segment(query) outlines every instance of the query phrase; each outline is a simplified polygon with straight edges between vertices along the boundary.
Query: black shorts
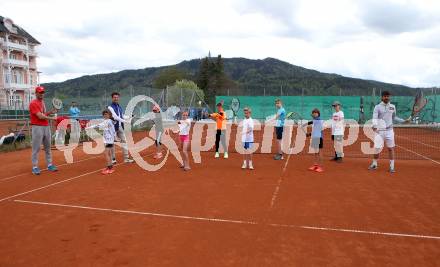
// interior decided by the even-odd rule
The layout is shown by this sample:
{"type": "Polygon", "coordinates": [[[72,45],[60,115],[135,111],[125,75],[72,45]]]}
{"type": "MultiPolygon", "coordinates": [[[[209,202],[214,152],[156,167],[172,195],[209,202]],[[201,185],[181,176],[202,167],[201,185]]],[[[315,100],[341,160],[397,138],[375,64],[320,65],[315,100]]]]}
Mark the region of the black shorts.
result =
{"type": "Polygon", "coordinates": [[[112,148],[113,146],[113,144],[105,144],[105,147],[108,148],[112,148]]]}
{"type": "Polygon", "coordinates": [[[281,127],[275,127],[275,131],[277,140],[281,140],[283,135],[283,129],[285,128],[281,127]]]}

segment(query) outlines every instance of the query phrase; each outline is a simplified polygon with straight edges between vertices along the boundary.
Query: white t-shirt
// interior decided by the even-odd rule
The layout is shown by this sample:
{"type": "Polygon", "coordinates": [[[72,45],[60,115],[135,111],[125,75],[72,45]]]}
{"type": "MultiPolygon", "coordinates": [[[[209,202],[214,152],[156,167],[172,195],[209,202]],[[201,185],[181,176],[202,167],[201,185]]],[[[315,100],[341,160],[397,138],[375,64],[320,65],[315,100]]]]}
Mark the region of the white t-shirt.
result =
{"type": "Polygon", "coordinates": [[[189,135],[190,130],[191,126],[191,119],[187,118],[189,119],[183,120],[181,120],[179,126],[180,132],[179,130],[179,135],[189,135]]]}
{"type": "Polygon", "coordinates": [[[344,123],[344,115],[343,111],[338,111],[340,112],[334,112],[332,118],[332,135],[344,135],[345,128],[344,123]]]}
{"type": "Polygon", "coordinates": [[[97,127],[101,130],[103,130],[103,136],[104,144],[114,144],[115,136],[116,134],[113,121],[110,119],[105,119],[104,121],[97,125],[95,126],[97,127]]]}
{"type": "Polygon", "coordinates": [[[248,118],[247,120],[246,117],[243,121],[242,141],[243,142],[254,142],[254,137],[253,132],[254,126],[254,122],[252,118],[248,118]]]}

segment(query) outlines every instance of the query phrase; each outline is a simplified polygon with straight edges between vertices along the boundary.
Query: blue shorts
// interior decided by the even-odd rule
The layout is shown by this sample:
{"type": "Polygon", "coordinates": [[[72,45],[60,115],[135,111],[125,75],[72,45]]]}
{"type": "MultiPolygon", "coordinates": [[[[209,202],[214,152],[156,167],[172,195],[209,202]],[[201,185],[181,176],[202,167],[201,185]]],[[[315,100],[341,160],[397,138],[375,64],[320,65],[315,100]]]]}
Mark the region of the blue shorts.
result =
{"type": "Polygon", "coordinates": [[[253,142],[244,142],[244,149],[248,149],[252,148],[253,144],[253,142]]]}

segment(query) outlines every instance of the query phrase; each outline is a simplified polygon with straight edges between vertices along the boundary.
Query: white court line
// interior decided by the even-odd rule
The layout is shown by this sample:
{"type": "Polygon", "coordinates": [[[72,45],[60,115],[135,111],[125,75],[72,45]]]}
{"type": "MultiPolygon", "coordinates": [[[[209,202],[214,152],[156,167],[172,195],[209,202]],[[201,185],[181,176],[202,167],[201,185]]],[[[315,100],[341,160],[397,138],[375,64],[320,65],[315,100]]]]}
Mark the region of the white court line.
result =
{"type": "MultiPolygon", "coordinates": [[[[24,192],[11,196],[1,199],[0,198],[0,202],[14,198],[20,196],[24,195],[37,191],[44,189],[63,183],[80,178],[91,174],[96,173],[102,170],[102,168],[76,176],[57,182],[41,187],[24,192]]],[[[122,162],[115,165],[113,166],[118,166],[124,164],[124,162],[122,162]]],[[[155,153],[152,153],[147,155],[145,156],[148,157],[154,154],[155,153]]]]}
{"type": "Polygon", "coordinates": [[[378,235],[382,236],[405,237],[423,239],[433,239],[440,240],[440,236],[413,234],[373,231],[349,229],[308,226],[280,224],[271,224],[259,223],[255,221],[237,220],[229,219],[213,218],[178,215],[159,213],[124,210],[106,208],[88,207],[90,206],[70,205],[44,202],[21,200],[14,200],[14,202],[28,204],[50,206],[88,210],[101,211],[107,212],[128,214],[149,216],[152,217],[161,217],[177,219],[191,220],[198,221],[217,222],[250,225],[260,225],[281,228],[292,228],[308,230],[313,230],[333,232],[351,233],[360,234],[378,235]]]}
{"type": "Polygon", "coordinates": [[[76,176],[70,178],[57,182],[44,186],[34,189],[24,192],[11,196],[1,199],[0,198],[0,202],[14,198],[20,196],[24,195],[37,191],[51,187],[59,184],[63,183],[80,178],[91,174],[96,173],[102,170],[102,168],[76,176]]]}
{"type": "Polygon", "coordinates": [[[278,180],[277,185],[272,195],[270,207],[272,209],[274,206],[278,196],[280,189],[281,184],[283,180],[283,176],[282,174],[278,180]]]}
{"type": "Polygon", "coordinates": [[[427,160],[429,160],[435,163],[440,165],[440,162],[428,157],[423,155],[411,150],[399,145],[395,145],[398,147],[407,151],[423,158],[427,160]]]}
{"type": "Polygon", "coordinates": [[[440,149],[440,147],[424,143],[424,142],[419,141],[415,140],[405,137],[399,135],[395,135],[399,138],[401,138],[412,142],[419,143],[419,144],[434,148],[435,149],[440,149]]]}
{"type": "MultiPolygon", "coordinates": [[[[78,163],[89,160],[94,159],[99,157],[103,157],[100,155],[98,156],[90,157],[88,158],[73,162],[74,163],[65,163],[58,165],[55,166],[60,167],[67,165],[78,163]]],[[[30,170],[29,172],[27,172],[12,176],[0,179],[0,182],[5,181],[18,177],[26,175],[30,175],[31,174],[30,170]]],[[[47,169],[42,169],[42,171],[46,171],[48,169],[46,168],[47,169]]]]}
{"type": "Polygon", "coordinates": [[[371,231],[359,230],[352,229],[330,228],[326,227],[306,226],[287,225],[283,224],[270,224],[270,226],[279,227],[291,228],[295,228],[311,230],[330,231],[337,232],[341,232],[356,233],[374,235],[390,236],[401,237],[408,237],[422,239],[435,239],[440,240],[440,236],[421,235],[415,234],[396,233],[388,232],[371,231]]]}

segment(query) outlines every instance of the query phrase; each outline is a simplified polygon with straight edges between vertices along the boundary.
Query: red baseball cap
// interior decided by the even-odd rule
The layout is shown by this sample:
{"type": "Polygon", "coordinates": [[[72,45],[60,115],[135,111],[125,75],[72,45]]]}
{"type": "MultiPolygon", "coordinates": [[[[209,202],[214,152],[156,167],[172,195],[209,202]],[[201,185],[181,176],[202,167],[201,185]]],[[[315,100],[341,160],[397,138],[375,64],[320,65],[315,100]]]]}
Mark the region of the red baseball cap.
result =
{"type": "Polygon", "coordinates": [[[42,86],[38,86],[35,88],[35,92],[38,93],[44,93],[45,92],[45,88],[42,86]]]}

